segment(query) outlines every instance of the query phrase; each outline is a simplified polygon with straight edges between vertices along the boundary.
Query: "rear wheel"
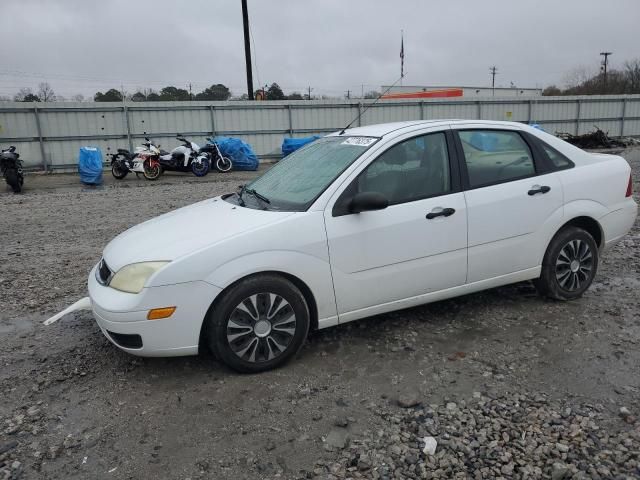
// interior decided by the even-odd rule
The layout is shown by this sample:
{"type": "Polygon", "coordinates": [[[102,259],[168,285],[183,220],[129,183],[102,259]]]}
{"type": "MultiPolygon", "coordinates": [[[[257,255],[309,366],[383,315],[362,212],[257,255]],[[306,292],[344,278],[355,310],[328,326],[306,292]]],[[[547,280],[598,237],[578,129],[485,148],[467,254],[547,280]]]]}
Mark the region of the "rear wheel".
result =
{"type": "Polygon", "coordinates": [[[217,302],[208,319],[208,338],[209,346],[219,359],[235,370],[242,372],[259,372],[275,368],[283,364],[296,354],[303,344],[308,333],[310,322],[309,310],[305,298],[297,287],[288,280],[278,275],[266,274],[254,276],[244,280],[229,288],[217,302]]]}
{"type": "Polygon", "coordinates": [[[113,176],[113,177],[119,180],[124,179],[127,175],[129,173],[128,169],[124,168],[120,163],[119,161],[114,161],[113,163],[112,161],[111,172],[113,176]]]}
{"type": "Polygon", "coordinates": [[[7,183],[12,189],[14,193],[20,193],[22,188],[22,183],[20,180],[19,175],[17,171],[11,168],[8,168],[5,173],[5,178],[7,183]]]}
{"type": "Polygon", "coordinates": [[[586,291],[591,284],[597,271],[599,256],[597,244],[591,235],[581,228],[570,226],[562,229],[552,240],[545,254],[540,277],[533,282],[542,295],[559,300],[570,300],[578,298],[586,291]]]}

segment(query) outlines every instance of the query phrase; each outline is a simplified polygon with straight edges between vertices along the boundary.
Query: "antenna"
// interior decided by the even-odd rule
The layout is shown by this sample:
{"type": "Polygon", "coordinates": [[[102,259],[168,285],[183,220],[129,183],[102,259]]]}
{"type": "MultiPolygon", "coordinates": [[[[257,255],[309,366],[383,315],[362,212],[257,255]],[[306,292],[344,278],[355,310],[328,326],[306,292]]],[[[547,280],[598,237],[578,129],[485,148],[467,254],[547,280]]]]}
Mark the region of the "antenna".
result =
{"type": "Polygon", "coordinates": [[[339,135],[343,135],[347,129],[349,129],[353,123],[360,119],[363,114],[371,107],[377,103],[383,96],[401,80],[404,76],[401,76],[390,86],[375,99],[375,101],[369,104],[361,111],[358,114],[347,126],[342,129],[339,135]]]}

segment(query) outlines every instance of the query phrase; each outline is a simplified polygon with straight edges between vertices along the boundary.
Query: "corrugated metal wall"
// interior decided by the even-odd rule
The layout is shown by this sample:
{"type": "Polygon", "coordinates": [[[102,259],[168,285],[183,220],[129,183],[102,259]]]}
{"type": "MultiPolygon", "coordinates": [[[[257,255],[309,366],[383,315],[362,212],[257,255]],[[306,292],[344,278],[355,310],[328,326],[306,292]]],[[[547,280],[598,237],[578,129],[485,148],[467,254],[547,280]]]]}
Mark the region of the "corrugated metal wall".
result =
{"type": "MultiPolygon", "coordinates": [[[[356,101],[327,102],[323,101],[290,101],[286,102],[169,102],[147,103],[61,103],[44,104],[0,103],[0,146],[16,145],[27,167],[54,169],[75,166],[80,146],[90,145],[100,147],[105,155],[120,147],[134,148],[144,136],[149,136],[168,150],[176,145],[175,134],[180,133],[198,143],[204,143],[206,136],[217,135],[237,136],[248,142],[261,158],[278,158],[283,137],[328,133],[344,127],[366,108],[367,104],[356,101]]],[[[613,136],[627,135],[640,136],[640,95],[618,96],[546,97],[516,99],[428,100],[381,101],[366,111],[354,126],[396,121],[445,118],[506,120],[537,123],[550,132],[586,133],[596,125],[613,136]]]]}

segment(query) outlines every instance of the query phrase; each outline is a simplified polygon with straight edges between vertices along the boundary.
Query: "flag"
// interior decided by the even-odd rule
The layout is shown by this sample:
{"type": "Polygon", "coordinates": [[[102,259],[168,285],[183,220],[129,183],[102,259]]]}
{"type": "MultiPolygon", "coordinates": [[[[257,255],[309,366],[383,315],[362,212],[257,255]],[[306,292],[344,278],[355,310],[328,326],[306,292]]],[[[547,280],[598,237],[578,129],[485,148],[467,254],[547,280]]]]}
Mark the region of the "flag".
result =
{"type": "Polygon", "coordinates": [[[403,34],[401,34],[401,47],[400,51],[401,67],[401,79],[404,75],[403,71],[404,67],[404,51],[403,38],[403,34]]]}

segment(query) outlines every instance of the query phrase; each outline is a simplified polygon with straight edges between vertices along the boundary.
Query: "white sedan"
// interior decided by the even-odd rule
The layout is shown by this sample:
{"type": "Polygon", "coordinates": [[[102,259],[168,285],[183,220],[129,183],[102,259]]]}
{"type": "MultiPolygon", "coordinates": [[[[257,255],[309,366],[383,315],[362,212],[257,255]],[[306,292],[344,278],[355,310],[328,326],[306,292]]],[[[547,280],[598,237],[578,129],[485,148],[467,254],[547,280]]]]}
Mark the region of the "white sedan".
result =
{"type": "Polygon", "coordinates": [[[87,280],[91,303],[97,323],[110,341],[129,353],[146,356],[193,355],[206,345],[229,367],[250,373],[277,367],[292,357],[301,348],[310,329],[324,328],[369,316],[531,279],[542,295],[563,301],[580,297],[594,279],[600,254],[627,233],[637,217],[629,164],[619,156],[588,153],[539,130],[512,122],[442,120],[395,123],[354,128],[326,136],[293,153],[239,191],[199,202],[137,225],[111,241],[87,280]]]}

